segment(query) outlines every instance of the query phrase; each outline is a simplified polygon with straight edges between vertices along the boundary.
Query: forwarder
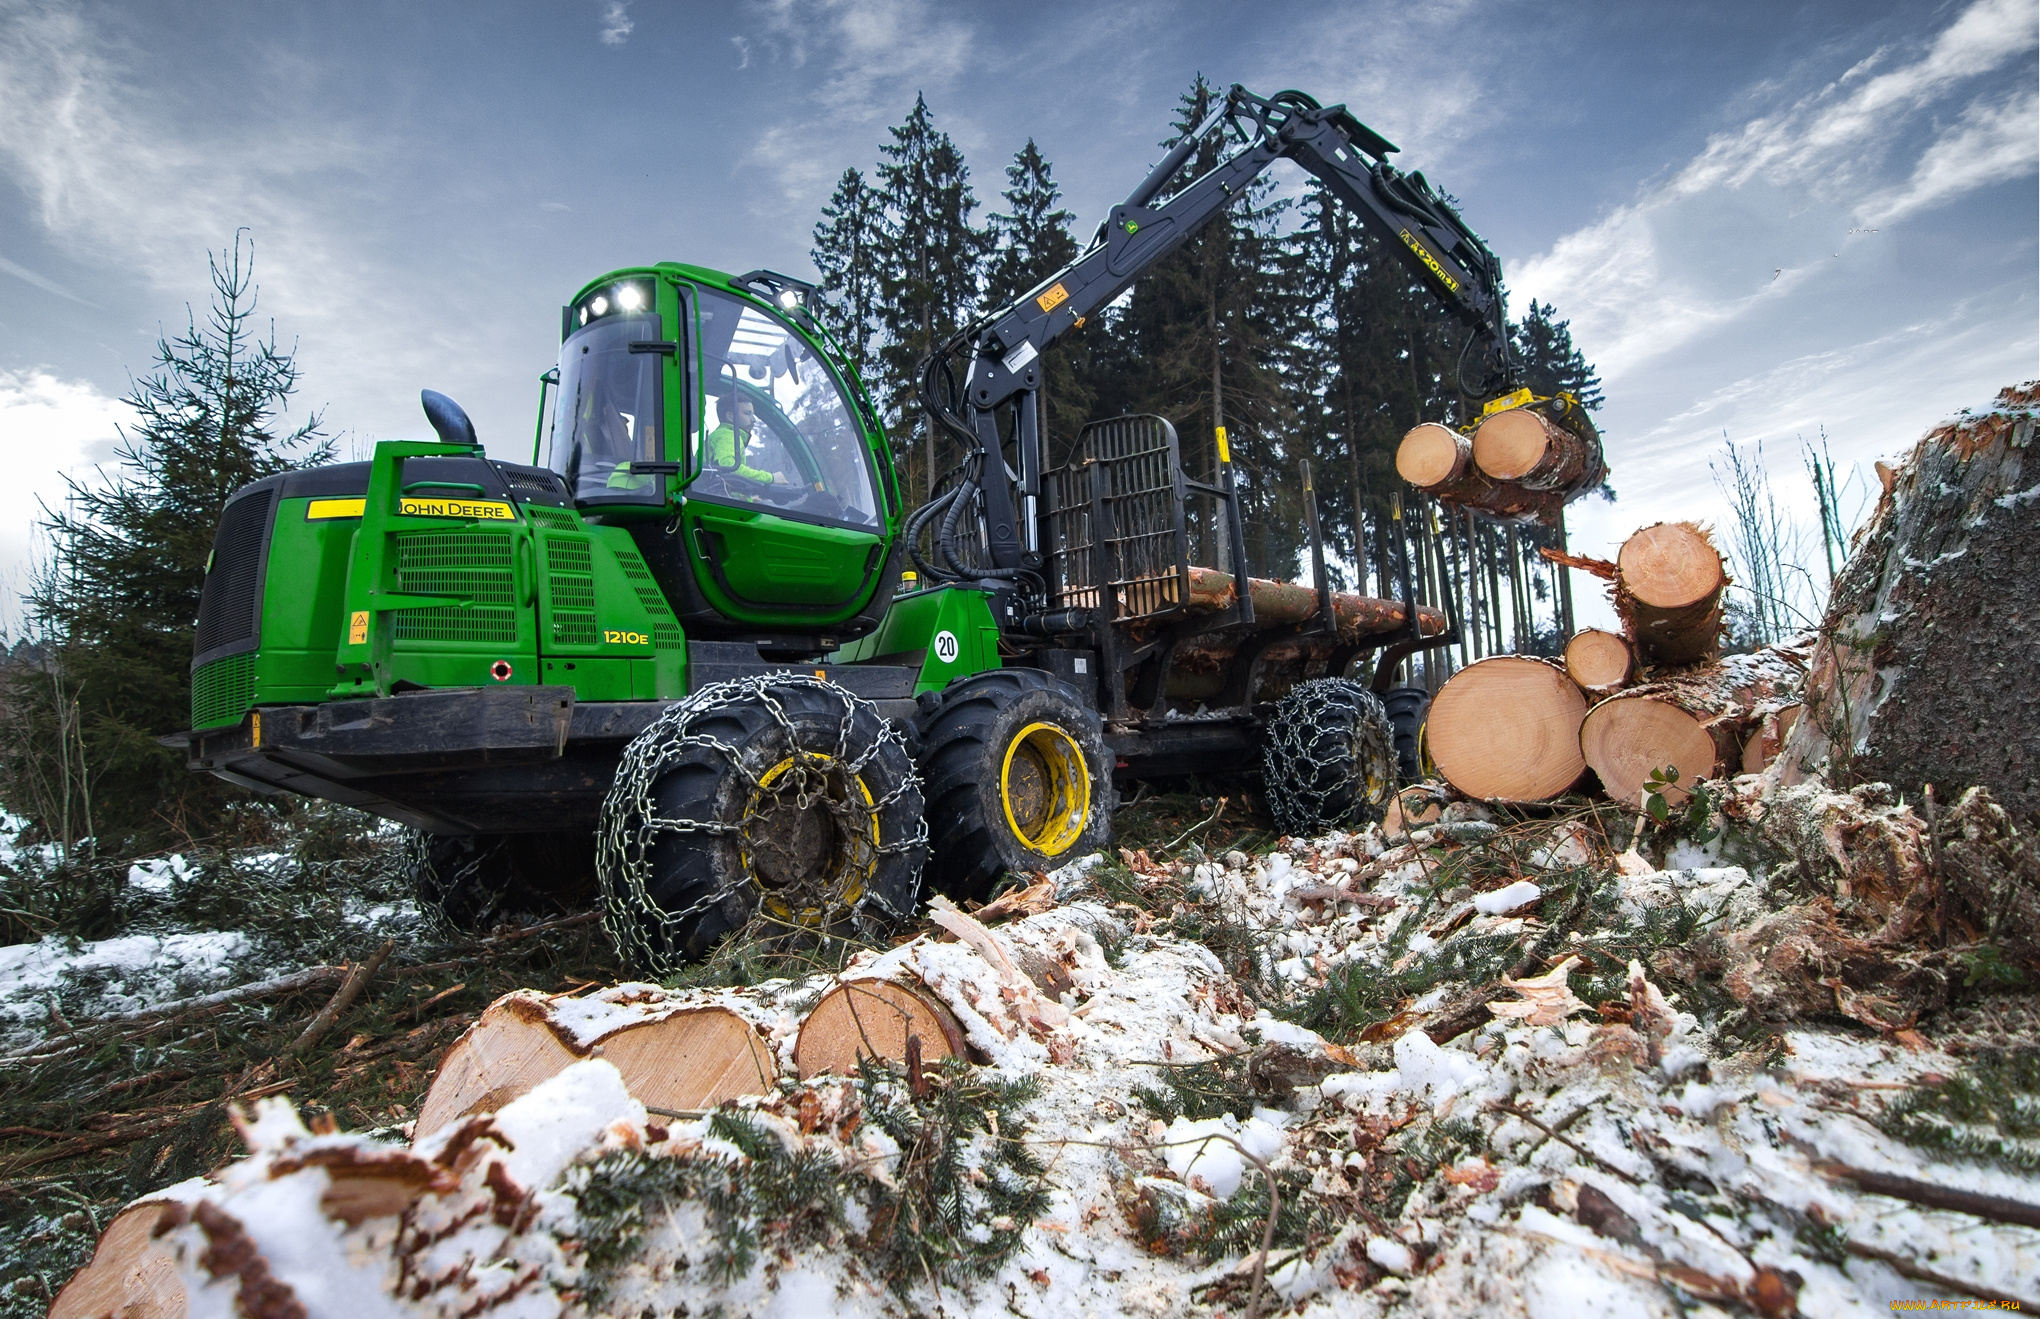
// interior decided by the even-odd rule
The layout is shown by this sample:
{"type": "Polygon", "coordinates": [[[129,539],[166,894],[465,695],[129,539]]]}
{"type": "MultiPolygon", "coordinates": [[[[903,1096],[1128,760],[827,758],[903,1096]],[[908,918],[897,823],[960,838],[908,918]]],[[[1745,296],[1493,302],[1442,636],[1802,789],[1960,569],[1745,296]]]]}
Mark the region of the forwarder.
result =
{"type": "Polygon", "coordinates": [[[1224,432],[1211,482],[1190,477],[1168,421],[1132,415],[1086,426],[1066,463],[1047,469],[1039,418],[1040,354],[1238,198],[1275,159],[1293,159],[1383,234],[1469,332],[1483,375],[1461,384],[1490,407],[1565,408],[1516,388],[1496,258],[1422,178],[1386,163],[1396,148],[1345,112],[1293,91],[1264,99],[1238,87],[1109,215],[1084,253],[1014,302],[979,318],[925,361],[920,398],[966,456],[916,511],[906,509],[877,412],[802,281],[761,269],[737,276],[675,263],[614,271],[584,286],[562,310],[560,361],[543,376],[532,464],[492,461],[452,399],[423,394],[437,442],[379,442],[370,461],[294,471],[249,484],[224,507],[197,620],[189,765],[246,787],[342,802],[412,826],[419,896],[458,925],[485,927],[521,894],[558,889],[593,867],[617,947],[647,971],[700,955],[747,919],[872,932],[911,915],[924,883],[959,898],[983,898],[1007,872],[1049,869],[1108,840],[1118,782],[1266,765],[1270,803],[1292,832],[1354,823],[1392,790],[1396,733],[1378,696],[1404,656],[1457,639],[1452,613],[1384,600],[1331,592],[1309,497],[1314,588],[1251,580],[1224,432]],[[1163,188],[1203,143],[1220,145],[1223,162],[1165,198],[1163,188]],[[1342,677],[1355,660],[1378,650],[1372,686],[1342,677]]]}

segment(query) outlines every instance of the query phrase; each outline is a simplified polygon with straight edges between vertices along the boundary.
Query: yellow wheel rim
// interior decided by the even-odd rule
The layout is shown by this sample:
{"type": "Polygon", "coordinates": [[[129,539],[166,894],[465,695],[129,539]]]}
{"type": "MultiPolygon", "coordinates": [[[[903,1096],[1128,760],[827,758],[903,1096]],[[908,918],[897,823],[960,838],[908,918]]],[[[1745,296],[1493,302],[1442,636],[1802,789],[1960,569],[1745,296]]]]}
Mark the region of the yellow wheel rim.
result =
{"type": "Polygon", "coordinates": [[[1000,789],[1005,815],[1013,834],[1034,852],[1053,858],[1072,847],[1084,832],[1091,803],[1091,778],[1082,750],[1068,732],[1053,723],[1037,722],[1019,730],[1006,747],[1000,775],[1000,789]]]}
{"type": "Polygon", "coordinates": [[[880,845],[874,795],[860,777],[850,776],[829,756],[797,754],[781,760],[760,776],[749,797],[743,817],[746,828],[738,834],[740,857],[746,874],[760,891],[763,909],[775,919],[815,927],[855,905],[876,867],[880,845]],[[787,799],[781,780],[798,767],[817,775],[831,787],[840,787],[839,780],[846,776],[863,803],[864,826],[854,836],[840,839],[830,855],[823,886],[831,890],[819,902],[811,900],[816,896],[805,884],[799,894],[791,894],[762,873],[749,827],[764,810],[787,799]]]}

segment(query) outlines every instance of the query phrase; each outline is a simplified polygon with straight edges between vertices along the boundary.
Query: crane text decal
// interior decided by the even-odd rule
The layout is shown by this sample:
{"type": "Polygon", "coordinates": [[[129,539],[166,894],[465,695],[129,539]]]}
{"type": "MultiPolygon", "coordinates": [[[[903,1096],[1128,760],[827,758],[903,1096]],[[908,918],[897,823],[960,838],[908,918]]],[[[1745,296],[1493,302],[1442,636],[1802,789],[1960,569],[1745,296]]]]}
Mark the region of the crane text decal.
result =
{"type": "Polygon", "coordinates": [[[1407,229],[1402,229],[1399,235],[1426,267],[1455,294],[1459,289],[1459,283],[1443,269],[1438,259],[1423,246],[1407,229]]]}

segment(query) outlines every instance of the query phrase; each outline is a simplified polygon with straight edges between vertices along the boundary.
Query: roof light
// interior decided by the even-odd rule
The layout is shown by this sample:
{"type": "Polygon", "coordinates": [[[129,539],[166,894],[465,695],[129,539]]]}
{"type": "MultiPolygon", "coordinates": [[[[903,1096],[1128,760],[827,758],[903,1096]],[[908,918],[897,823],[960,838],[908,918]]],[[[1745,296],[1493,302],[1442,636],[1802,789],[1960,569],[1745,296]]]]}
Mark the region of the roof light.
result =
{"type": "Polygon", "coordinates": [[[589,321],[590,315],[588,308],[584,306],[580,309],[578,318],[579,324],[584,325],[589,321]]]}
{"type": "Polygon", "coordinates": [[[598,317],[606,314],[609,309],[608,299],[602,295],[597,295],[592,301],[590,305],[592,311],[598,317]]]}
{"type": "Polygon", "coordinates": [[[797,291],[791,288],[781,289],[777,296],[777,302],[782,309],[789,311],[793,310],[799,303],[799,295],[797,291]]]}
{"type": "Polygon", "coordinates": [[[635,311],[642,305],[643,299],[641,290],[636,285],[622,285],[617,292],[617,301],[619,308],[625,311],[635,311]]]}

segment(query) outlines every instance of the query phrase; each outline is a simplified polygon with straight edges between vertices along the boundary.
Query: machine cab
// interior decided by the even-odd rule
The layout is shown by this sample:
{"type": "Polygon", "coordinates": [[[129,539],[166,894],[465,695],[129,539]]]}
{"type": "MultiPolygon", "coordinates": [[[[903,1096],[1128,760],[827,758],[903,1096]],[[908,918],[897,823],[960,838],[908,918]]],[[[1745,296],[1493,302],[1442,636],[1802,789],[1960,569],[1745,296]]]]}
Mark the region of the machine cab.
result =
{"type": "Polygon", "coordinates": [[[884,610],[886,546],[898,513],[890,507],[882,436],[864,427],[849,387],[801,326],[799,286],[775,277],[739,281],[682,266],[609,277],[590,286],[567,308],[546,463],[565,479],[582,515],[628,526],[682,623],[697,637],[769,629],[841,639],[863,634],[884,610]],[[793,294],[774,299],[753,290],[774,280],[793,294]]]}

